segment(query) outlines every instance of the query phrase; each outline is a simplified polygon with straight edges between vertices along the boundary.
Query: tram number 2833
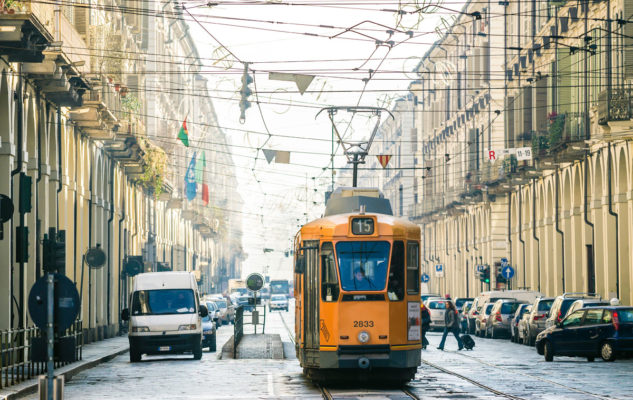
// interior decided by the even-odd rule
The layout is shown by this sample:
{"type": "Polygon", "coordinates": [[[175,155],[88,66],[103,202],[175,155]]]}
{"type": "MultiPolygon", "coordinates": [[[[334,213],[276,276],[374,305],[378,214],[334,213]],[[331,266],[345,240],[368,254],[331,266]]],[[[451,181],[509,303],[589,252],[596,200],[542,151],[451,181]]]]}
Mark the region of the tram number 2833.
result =
{"type": "Polygon", "coordinates": [[[353,321],[353,326],[356,327],[374,327],[374,321],[362,321],[358,320],[360,321],[353,321]]]}

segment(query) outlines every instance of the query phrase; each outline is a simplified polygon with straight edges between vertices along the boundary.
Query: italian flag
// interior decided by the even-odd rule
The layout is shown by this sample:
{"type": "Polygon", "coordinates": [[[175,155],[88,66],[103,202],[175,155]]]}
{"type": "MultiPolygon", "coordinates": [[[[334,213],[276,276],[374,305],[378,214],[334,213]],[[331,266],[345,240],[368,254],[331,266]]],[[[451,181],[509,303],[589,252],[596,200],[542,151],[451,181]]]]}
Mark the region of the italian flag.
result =
{"type": "Polygon", "coordinates": [[[180,130],[177,137],[178,137],[186,147],[189,147],[189,143],[188,132],[186,124],[186,117],[183,122],[180,130]]]}

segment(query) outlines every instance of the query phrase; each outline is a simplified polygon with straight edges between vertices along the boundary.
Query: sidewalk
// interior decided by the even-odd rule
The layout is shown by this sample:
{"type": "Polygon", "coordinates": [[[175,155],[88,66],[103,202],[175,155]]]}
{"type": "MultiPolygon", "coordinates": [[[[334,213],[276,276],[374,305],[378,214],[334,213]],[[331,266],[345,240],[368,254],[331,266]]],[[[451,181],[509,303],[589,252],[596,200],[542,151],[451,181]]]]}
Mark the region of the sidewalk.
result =
{"type": "MultiPolygon", "coordinates": [[[[55,369],[55,376],[64,375],[66,381],[70,380],[73,376],[87,369],[92,368],[101,363],[106,362],[119,355],[128,352],[129,346],[127,335],[126,335],[84,345],[83,350],[83,359],[60,368],[55,369]]],[[[19,384],[11,386],[0,391],[0,400],[9,400],[16,399],[31,393],[37,392],[37,379],[30,379],[19,384]]]]}
{"type": "MultiPolygon", "coordinates": [[[[279,334],[247,334],[242,337],[237,349],[237,359],[284,359],[284,348],[279,334]]],[[[233,358],[233,341],[231,337],[222,348],[222,354],[221,359],[226,359],[233,358]]]]}

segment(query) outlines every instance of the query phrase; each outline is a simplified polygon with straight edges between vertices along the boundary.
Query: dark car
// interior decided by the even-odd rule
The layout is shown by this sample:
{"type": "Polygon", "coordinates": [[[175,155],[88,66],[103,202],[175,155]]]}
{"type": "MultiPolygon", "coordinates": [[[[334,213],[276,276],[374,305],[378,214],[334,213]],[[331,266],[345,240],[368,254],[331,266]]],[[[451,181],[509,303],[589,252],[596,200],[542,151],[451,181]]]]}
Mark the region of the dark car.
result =
{"type": "Polygon", "coordinates": [[[618,356],[633,352],[633,307],[613,306],[602,306],[600,307],[591,307],[577,310],[555,325],[546,329],[537,336],[536,347],[539,354],[544,355],[546,361],[552,361],[554,356],[574,356],[587,357],[588,361],[592,361],[598,356],[607,361],[613,361],[618,356]]]}
{"type": "Polygon", "coordinates": [[[207,316],[202,318],[202,325],[203,333],[202,346],[203,348],[208,347],[210,352],[216,352],[216,325],[212,319],[208,314],[207,316]]]}
{"type": "Polygon", "coordinates": [[[522,319],[524,315],[530,312],[532,306],[528,304],[520,304],[512,318],[510,324],[510,337],[512,342],[519,343],[519,324],[522,319]]]}
{"type": "Polygon", "coordinates": [[[536,336],[546,328],[546,322],[550,310],[555,299],[548,297],[540,297],[535,300],[531,309],[530,314],[524,324],[522,324],[523,330],[519,335],[522,339],[522,343],[526,345],[534,345],[536,336]]]}
{"type": "Polygon", "coordinates": [[[552,305],[545,323],[546,327],[547,328],[555,326],[556,322],[560,322],[564,319],[567,312],[573,302],[579,299],[600,299],[599,297],[593,294],[581,293],[566,293],[562,295],[557,297],[556,297],[552,305]]]}

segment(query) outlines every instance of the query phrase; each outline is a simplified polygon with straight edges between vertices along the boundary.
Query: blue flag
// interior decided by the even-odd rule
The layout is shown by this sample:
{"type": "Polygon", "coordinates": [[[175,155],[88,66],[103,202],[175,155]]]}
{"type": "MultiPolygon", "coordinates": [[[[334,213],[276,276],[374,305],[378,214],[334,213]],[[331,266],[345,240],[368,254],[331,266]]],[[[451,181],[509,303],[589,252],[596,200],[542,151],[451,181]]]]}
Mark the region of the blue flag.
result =
{"type": "Polygon", "coordinates": [[[196,153],[194,153],[187,169],[185,176],[185,188],[186,196],[189,201],[193,200],[196,196],[197,189],[195,175],[196,153]]]}

